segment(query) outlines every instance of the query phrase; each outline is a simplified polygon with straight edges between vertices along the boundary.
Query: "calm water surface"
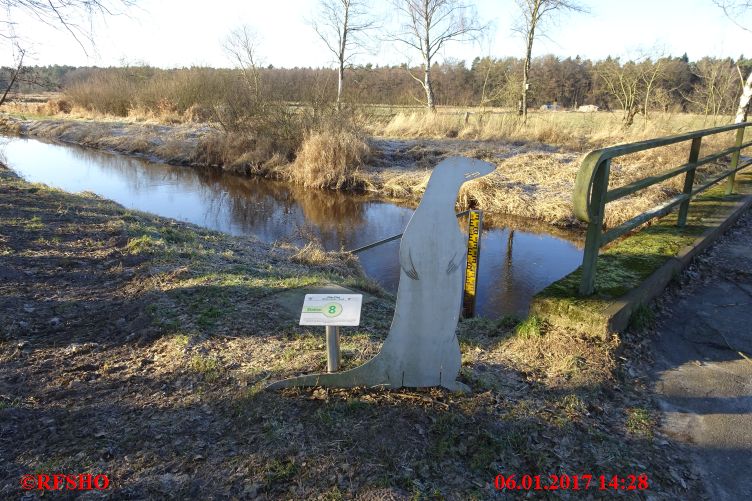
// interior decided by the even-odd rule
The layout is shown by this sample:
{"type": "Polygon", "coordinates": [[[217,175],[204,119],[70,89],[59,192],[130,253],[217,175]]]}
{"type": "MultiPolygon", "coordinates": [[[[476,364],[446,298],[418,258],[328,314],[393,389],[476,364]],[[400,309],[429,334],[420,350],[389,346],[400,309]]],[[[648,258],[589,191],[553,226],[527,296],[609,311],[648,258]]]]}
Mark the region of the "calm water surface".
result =
{"type": "MultiPolygon", "coordinates": [[[[255,178],[244,178],[215,171],[173,166],[110,153],[30,139],[9,138],[3,148],[7,165],[29,182],[39,182],[71,192],[90,191],[130,208],[177,219],[235,235],[252,235],[266,242],[285,241],[300,244],[317,238],[327,250],[353,249],[403,231],[413,211],[409,208],[360,196],[327,191],[308,190],[278,182],[255,178]]],[[[575,269],[581,261],[581,245],[574,242],[574,236],[562,233],[555,237],[544,232],[553,230],[532,221],[509,218],[491,222],[484,230],[481,241],[477,311],[482,316],[497,317],[507,314],[524,315],[535,292],[575,269]]],[[[358,254],[366,273],[394,293],[399,277],[398,240],[358,254]]]]}

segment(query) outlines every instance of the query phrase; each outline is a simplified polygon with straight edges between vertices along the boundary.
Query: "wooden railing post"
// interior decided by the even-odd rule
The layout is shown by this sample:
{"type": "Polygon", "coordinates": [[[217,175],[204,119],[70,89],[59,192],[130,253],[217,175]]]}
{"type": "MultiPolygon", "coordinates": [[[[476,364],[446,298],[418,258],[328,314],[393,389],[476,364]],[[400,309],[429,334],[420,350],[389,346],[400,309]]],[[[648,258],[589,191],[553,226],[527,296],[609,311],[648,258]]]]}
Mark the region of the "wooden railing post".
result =
{"type": "MultiPolygon", "coordinates": [[[[696,167],[686,171],[684,186],[683,189],[683,193],[690,197],[691,197],[696,171],[696,167]]],[[[701,147],[702,137],[692,139],[688,163],[694,163],[698,160],[701,147]]],[[[677,226],[681,227],[685,225],[690,203],[690,198],[686,198],[688,199],[681,203],[678,216],[677,226]]]]}
{"type": "Polygon", "coordinates": [[[582,267],[582,277],[579,291],[581,295],[591,295],[595,289],[595,278],[597,263],[597,259],[600,247],[605,209],[605,200],[608,184],[611,159],[602,162],[596,168],[592,183],[590,200],[588,204],[590,211],[590,219],[587,231],[582,267]]]}
{"type": "MultiPolygon", "coordinates": [[[[737,130],[735,145],[738,149],[743,143],[745,128],[746,127],[742,127],[737,130]]],[[[731,195],[734,190],[735,177],[735,173],[733,173],[729,176],[726,191],[726,195],[731,195]]],[[[731,164],[730,166],[732,170],[737,168],[739,162],[740,154],[740,150],[733,152],[731,164]]]]}

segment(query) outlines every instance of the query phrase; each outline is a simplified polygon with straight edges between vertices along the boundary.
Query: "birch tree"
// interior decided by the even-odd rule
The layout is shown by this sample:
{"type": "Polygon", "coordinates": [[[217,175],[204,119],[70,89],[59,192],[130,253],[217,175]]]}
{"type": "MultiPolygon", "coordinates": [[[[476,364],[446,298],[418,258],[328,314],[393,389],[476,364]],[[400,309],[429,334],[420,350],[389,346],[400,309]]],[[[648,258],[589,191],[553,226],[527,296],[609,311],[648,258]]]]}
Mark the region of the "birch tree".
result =
{"type": "MultiPolygon", "coordinates": [[[[743,16],[752,10],[752,0],[714,0],[714,3],[719,6],[730,20],[740,28],[746,31],[752,31],[749,26],[744,25],[741,20],[743,16]]],[[[746,81],[738,64],[737,68],[742,85],[742,91],[740,97],[739,104],[735,116],[735,123],[740,123],[746,121],[752,95],[752,69],[751,69],[746,81]]]]}
{"type": "Polygon", "coordinates": [[[513,29],[524,37],[526,49],[523,68],[522,90],[519,111],[525,122],[527,118],[527,105],[530,86],[530,70],[533,46],[536,35],[540,35],[545,21],[557,15],[567,12],[587,12],[587,8],[573,0],[515,0],[521,13],[521,22],[513,29]]]}
{"type": "Polygon", "coordinates": [[[737,64],[737,69],[739,73],[739,76],[742,82],[742,93],[740,97],[739,104],[735,116],[735,123],[741,123],[746,121],[751,99],[752,101],[752,70],[750,70],[745,82],[743,75],[739,66],[737,64]]]}
{"type": "Polygon", "coordinates": [[[355,49],[366,46],[365,33],[376,26],[375,21],[368,15],[365,2],[358,0],[320,0],[319,5],[320,10],[319,15],[313,24],[314,29],[331,53],[335,56],[337,63],[337,85],[336,108],[340,111],[344,84],[344,73],[352,58],[356,54],[355,49]]]}
{"type": "Polygon", "coordinates": [[[481,26],[470,6],[459,0],[394,0],[394,6],[404,21],[398,33],[392,34],[390,38],[407,46],[421,54],[423,74],[422,79],[410,73],[411,77],[421,85],[425,93],[425,105],[431,112],[435,111],[435,99],[431,74],[432,65],[438,52],[448,44],[454,42],[466,42],[472,40],[486,28],[481,26]]]}

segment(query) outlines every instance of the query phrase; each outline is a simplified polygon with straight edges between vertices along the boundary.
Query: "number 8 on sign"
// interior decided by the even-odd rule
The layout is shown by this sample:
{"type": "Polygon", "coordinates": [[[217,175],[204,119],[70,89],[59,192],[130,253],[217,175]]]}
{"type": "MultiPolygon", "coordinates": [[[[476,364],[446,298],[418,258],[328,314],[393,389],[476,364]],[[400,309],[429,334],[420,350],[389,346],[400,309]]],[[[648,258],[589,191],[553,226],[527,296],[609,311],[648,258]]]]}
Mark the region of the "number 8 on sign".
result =
{"type": "Polygon", "coordinates": [[[342,313],[342,306],[338,303],[329,303],[324,306],[324,314],[328,317],[336,317],[342,313]]]}

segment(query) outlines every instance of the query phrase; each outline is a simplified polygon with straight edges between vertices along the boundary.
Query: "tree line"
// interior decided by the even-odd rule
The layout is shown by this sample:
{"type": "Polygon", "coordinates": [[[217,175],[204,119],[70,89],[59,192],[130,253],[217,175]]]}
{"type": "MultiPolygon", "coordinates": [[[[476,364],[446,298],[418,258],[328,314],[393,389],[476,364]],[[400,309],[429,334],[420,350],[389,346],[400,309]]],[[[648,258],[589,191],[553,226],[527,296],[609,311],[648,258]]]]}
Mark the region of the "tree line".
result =
{"type": "MultiPolygon", "coordinates": [[[[691,112],[709,115],[729,114],[735,110],[741,92],[740,77],[752,71],[752,60],[705,57],[697,61],[690,61],[687,56],[622,61],[616,58],[593,61],[577,57],[562,58],[548,55],[531,59],[528,104],[535,108],[547,105],[554,109],[575,109],[583,105],[594,105],[605,110],[620,110],[627,122],[639,113],[648,114],[653,111],[691,112]]],[[[204,83],[205,89],[193,95],[197,103],[173,103],[181,108],[195,104],[215,105],[224,80],[243,79],[242,70],[205,68],[161,69],[147,66],[111,68],[57,66],[25,67],[25,78],[18,79],[13,88],[14,92],[65,91],[90,83],[118,85],[126,98],[128,93],[161,83],[162,87],[204,83]]],[[[471,62],[453,61],[432,64],[434,101],[437,105],[516,108],[520,97],[519,90],[524,73],[525,59],[477,57],[471,62]]],[[[349,67],[345,72],[349,85],[341,91],[343,100],[347,103],[401,106],[424,104],[423,95],[412,76],[421,67],[393,66],[376,66],[367,64],[349,67]]],[[[267,94],[274,99],[305,104],[335,102],[338,94],[338,69],[320,68],[276,68],[268,66],[256,69],[267,94]]],[[[15,69],[3,66],[0,70],[0,87],[5,88],[15,69]]]]}

